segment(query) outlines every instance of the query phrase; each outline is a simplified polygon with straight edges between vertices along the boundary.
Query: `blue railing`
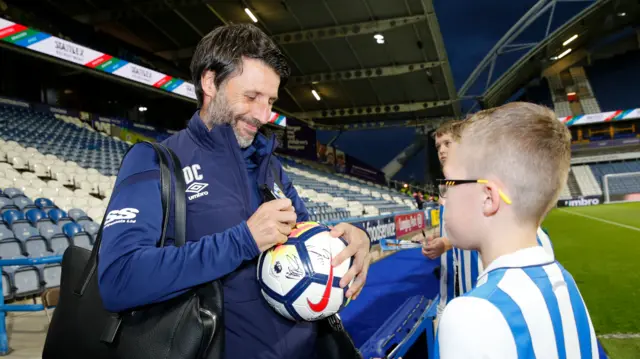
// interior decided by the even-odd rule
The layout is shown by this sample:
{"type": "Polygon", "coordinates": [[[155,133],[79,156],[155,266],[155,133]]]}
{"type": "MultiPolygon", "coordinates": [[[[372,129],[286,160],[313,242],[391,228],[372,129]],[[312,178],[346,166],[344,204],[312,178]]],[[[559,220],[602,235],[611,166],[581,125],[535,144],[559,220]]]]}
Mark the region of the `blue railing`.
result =
{"type": "MultiPolygon", "coordinates": [[[[0,295],[0,296],[0,356],[8,355],[10,350],[9,348],[8,337],[6,329],[6,312],[31,312],[44,310],[44,304],[4,304],[4,295],[0,295]]],[[[0,260],[0,269],[5,266],[27,266],[58,263],[61,263],[62,259],[61,255],[53,256],[37,258],[31,258],[9,259],[0,260]]],[[[5,293],[4,292],[2,282],[0,279],[0,293],[5,293]]]]}

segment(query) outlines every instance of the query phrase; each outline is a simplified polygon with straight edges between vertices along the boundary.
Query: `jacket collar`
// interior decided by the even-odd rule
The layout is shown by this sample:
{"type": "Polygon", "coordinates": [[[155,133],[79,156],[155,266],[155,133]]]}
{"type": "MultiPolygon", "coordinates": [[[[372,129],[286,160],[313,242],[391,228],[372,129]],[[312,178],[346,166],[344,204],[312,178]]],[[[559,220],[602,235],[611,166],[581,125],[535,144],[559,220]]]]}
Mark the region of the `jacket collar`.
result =
{"type": "MultiPolygon", "coordinates": [[[[232,127],[230,124],[217,125],[213,129],[209,130],[204,123],[199,115],[200,109],[198,109],[193,115],[188,124],[187,129],[191,136],[198,145],[212,151],[215,151],[230,145],[232,149],[240,150],[239,146],[232,127]]],[[[261,159],[271,154],[277,147],[277,141],[274,133],[270,139],[258,132],[252,145],[255,149],[258,156],[261,159]]]]}

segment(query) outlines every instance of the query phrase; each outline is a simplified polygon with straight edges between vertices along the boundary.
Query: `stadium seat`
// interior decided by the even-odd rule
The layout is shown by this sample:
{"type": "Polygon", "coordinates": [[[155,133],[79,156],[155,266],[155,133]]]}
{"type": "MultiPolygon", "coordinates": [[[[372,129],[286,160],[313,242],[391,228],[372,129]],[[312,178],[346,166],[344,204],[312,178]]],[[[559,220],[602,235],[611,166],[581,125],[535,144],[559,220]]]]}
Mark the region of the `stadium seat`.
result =
{"type": "Polygon", "coordinates": [[[35,266],[19,266],[21,267],[12,266],[10,267],[5,267],[10,278],[10,281],[15,289],[15,297],[23,297],[40,293],[42,290],[42,280],[39,269],[35,266]]]}
{"type": "Polygon", "coordinates": [[[93,241],[89,234],[85,232],[81,226],[76,223],[68,223],[63,226],[63,232],[71,241],[75,246],[91,249],[93,245],[93,241]]]}
{"type": "Polygon", "coordinates": [[[64,234],[62,232],[60,228],[51,222],[47,223],[45,222],[40,224],[39,229],[40,235],[46,239],[48,243],[48,247],[55,253],[66,250],[70,243],[68,237],[64,234]]]}
{"type": "Polygon", "coordinates": [[[38,198],[34,201],[34,205],[38,208],[45,211],[55,208],[55,206],[53,202],[48,198],[38,198]]]}
{"type": "Polygon", "coordinates": [[[61,268],[60,264],[51,264],[49,265],[42,266],[41,273],[43,280],[45,289],[47,289],[61,286],[60,285],[61,275],[61,268]]]}
{"type": "Polygon", "coordinates": [[[39,231],[34,227],[27,223],[21,223],[14,226],[13,231],[17,239],[23,243],[23,247],[29,257],[36,257],[47,256],[52,254],[49,250],[46,240],[41,236],[39,231]]]}
{"type": "Polygon", "coordinates": [[[32,208],[34,209],[29,209],[26,213],[26,219],[30,222],[33,227],[39,228],[38,224],[41,222],[50,222],[49,218],[48,218],[46,213],[42,210],[37,208],[32,208]]]}
{"type": "Polygon", "coordinates": [[[5,197],[0,197],[0,214],[4,213],[5,211],[12,210],[19,210],[19,208],[15,205],[13,200],[9,198],[5,197]]]}
{"type": "Polygon", "coordinates": [[[15,224],[23,222],[27,222],[28,223],[25,218],[23,213],[17,210],[8,210],[3,213],[3,221],[10,227],[11,227],[15,224]]]}
{"type": "Polygon", "coordinates": [[[67,213],[60,209],[56,208],[49,210],[48,215],[49,218],[57,225],[62,229],[64,225],[65,225],[72,222],[72,221],[67,215],[67,213]]]}
{"type": "Polygon", "coordinates": [[[5,188],[3,191],[6,196],[10,198],[16,198],[14,197],[24,196],[23,192],[20,189],[16,188],[5,188]]]}
{"type": "Polygon", "coordinates": [[[36,207],[31,200],[26,197],[20,196],[13,198],[14,205],[21,211],[25,212],[29,211],[28,210],[36,208],[36,207]]]}
{"type": "Polygon", "coordinates": [[[3,294],[5,301],[13,299],[14,289],[14,288],[11,282],[9,275],[5,270],[3,266],[2,274],[2,278],[3,294]]]}

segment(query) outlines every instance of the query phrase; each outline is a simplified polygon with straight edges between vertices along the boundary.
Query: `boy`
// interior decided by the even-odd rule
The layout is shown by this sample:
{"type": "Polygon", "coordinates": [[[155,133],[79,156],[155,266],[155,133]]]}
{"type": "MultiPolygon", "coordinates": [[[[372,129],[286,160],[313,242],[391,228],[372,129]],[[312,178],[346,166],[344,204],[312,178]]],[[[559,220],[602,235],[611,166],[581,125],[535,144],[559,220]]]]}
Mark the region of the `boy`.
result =
{"type": "Polygon", "coordinates": [[[462,131],[461,143],[450,150],[444,169],[445,178],[440,195],[446,198],[445,224],[452,244],[456,248],[479,251],[485,269],[479,277],[476,288],[449,303],[440,320],[435,348],[436,358],[567,358],[571,357],[598,358],[597,344],[593,327],[585,304],[571,275],[536,242],[537,228],[556,201],[560,190],[567,180],[570,163],[570,133],[551,110],[541,106],[520,102],[509,104],[484,112],[467,123],[462,131]]]}
{"type": "MultiPolygon", "coordinates": [[[[469,291],[475,287],[478,275],[482,272],[483,266],[477,251],[473,250],[463,250],[452,247],[447,237],[443,219],[444,211],[444,198],[440,198],[440,226],[437,232],[425,240],[423,246],[423,254],[430,259],[440,258],[441,265],[440,274],[440,299],[437,309],[437,318],[440,318],[445,307],[453,298],[469,291]]],[[[450,150],[459,144],[462,129],[467,121],[453,120],[444,123],[434,132],[433,136],[435,140],[441,167],[445,165],[450,150]]],[[[553,256],[553,251],[549,236],[539,227],[538,232],[538,244],[542,246],[553,256]]],[[[484,112],[480,112],[472,116],[482,116],[484,112]]]]}

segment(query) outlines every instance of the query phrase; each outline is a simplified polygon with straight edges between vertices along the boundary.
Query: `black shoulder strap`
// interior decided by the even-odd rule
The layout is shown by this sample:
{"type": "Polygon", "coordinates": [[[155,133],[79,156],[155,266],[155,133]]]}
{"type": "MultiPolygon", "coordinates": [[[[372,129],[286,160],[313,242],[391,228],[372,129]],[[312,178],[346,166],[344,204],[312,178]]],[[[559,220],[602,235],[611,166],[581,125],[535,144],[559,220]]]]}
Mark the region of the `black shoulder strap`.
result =
{"type": "MultiPolygon", "coordinates": [[[[171,200],[171,189],[172,183],[171,172],[164,151],[161,149],[166,147],[150,142],[142,142],[151,146],[155,151],[159,161],[160,167],[160,176],[161,198],[163,213],[160,246],[163,246],[164,244],[169,217],[169,212],[171,200]]],[[[88,262],[74,290],[75,295],[82,296],[90,281],[90,279],[97,269],[97,260],[102,238],[102,233],[107,216],[105,216],[102,221],[88,262]]],[[[177,177],[179,183],[181,181],[184,188],[184,179],[181,171],[177,177]]],[[[175,196],[182,199],[182,217],[184,218],[184,196],[175,196]]],[[[136,145],[131,146],[123,158],[123,162],[128,152],[136,145]]],[[[180,216],[176,207],[176,219],[180,216]]],[[[174,154],[169,149],[165,149],[171,154],[174,154]]],[[[184,230],[181,237],[184,238],[184,230]]],[[[111,198],[108,204],[111,205],[111,198]]],[[[184,189],[182,192],[176,193],[184,193],[184,189]]],[[[178,232],[176,227],[176,234],[178,232]]]]}
{"type": "Polygon", "coordinates": [[[181,163],[179,159],[171,149],[159,143],[158,146],[166,151],[169,155],[173,164],[174,186],[175,197],[174,200],[174,234],[175,246],[183,246],[186,242],[186,198],[185,200],[186,186],[181,163]]]}
{"type": "Polygon", "coordinates": [[[281,181],[281,179],[279,173],[280,168],[278,167],[278,163],[275,161],[271,161],[270,166],[272,174],[274,178],[274,181],[282,192],[284,193],[284,187],[281,181]]]}

